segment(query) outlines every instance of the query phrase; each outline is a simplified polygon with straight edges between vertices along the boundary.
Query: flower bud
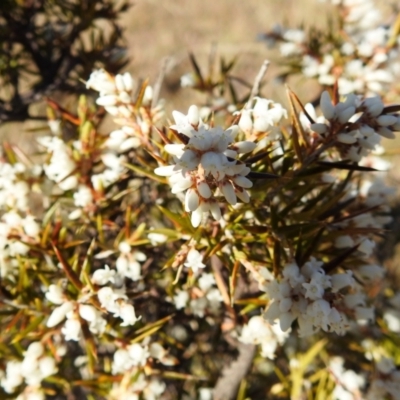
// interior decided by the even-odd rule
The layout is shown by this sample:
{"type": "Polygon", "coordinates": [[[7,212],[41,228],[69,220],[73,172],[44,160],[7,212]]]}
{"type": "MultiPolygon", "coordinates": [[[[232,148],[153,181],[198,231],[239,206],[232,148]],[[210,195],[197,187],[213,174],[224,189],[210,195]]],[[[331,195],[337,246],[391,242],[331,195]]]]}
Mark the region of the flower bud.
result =
{"type": "Polygon", "coordinates": [[[393,115],[381,115],[376,119],[377,123],[381,126],[385,126],[385,127],[393,125],[397,123],[397,117],[393,115]]]}
{"type": "Polygon", "coordinates": [[[320,107],[323,114],[327,120],[330,120],[334,118],[335,114],[335,108],[332,103],[331,100],[329,93],[326,91],[324,91],[321,96],[320,101],[320,107]]]}
{"type": "Polygon", "coordinates": [[[200,203],[200,199],[197,193],[194,189],[188,189],[185,196],[185,211],[194,211],[198,208],[200,203]]]}
{"type": "Polygon", "coordinates": [[[234,188],[233,188],[232,184],[227,182],[220,186],[221,191],[225,197],[229,204],[234,205],[237,203],[237,200],[234,188]]]}
{"type": "Polygon", "coordinates": [[[197,127],[200,121],[199,116],[199,110],[197,106],[193,105],[192,104],[189,108],[188,113],[188,121],[192,126],[197,127]]]}
{"type": "Polygon", "coordinates": [[[73,310],[73,305],[71,302],[67,302],[54,309],[47,322],[46,326],[50,328],[51,328],[57,325],[63,320],[65,319],[67,313],[73,310]]]}

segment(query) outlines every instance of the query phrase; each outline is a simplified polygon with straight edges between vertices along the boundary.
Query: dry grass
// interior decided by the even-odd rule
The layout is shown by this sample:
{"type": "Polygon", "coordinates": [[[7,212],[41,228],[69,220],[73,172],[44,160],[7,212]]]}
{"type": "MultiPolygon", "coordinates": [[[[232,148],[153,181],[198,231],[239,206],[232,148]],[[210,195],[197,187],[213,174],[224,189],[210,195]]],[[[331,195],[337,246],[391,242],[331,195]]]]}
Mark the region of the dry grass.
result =
{"type": "MultiPolygon", "coordinates": [[[[177,108],[187,107],[191,96],[188,92],[178,91],[180,76],[191,70],[188,58],[188,51],[194,52],[205,70],[211,46],[216,45],[219,53],[229,59],[238,56],[236,74],[252,82],[264,59],[273,56],[264,43],[257,41],[257,36],[277,23],[288,23],[294,27],[300,23],[310,21],[310,15],[316,15],[322,4],[312,0],[295,1],[291,0],[278,1],[274,0],[267,1],[253,0],[203,0],[168,0],[164,1],[152,0],[138,0],[128,13],[122,18],[122,25],[126,27],[128,46],[132,60],[129,70],[135,75],[149,77],[153,83],[159,72],[163,58],[169,57],[169,68],[163,89],[162,96],[168,100],[177,108]]],[[[283,90],[282,86],[278,88],[269,87],[269,91],[277,92],[281,98],[283,90]]],[[[273,64],[268,76],[273,76],[274,66],[273,64]]]]}

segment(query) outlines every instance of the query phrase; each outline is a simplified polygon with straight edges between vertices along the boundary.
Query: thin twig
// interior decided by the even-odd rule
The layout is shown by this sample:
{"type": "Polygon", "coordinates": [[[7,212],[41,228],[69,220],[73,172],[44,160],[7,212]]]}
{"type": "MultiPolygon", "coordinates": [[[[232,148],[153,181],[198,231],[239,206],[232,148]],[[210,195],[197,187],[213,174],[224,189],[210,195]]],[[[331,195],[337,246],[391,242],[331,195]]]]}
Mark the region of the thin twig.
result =
{"type": "Polygon", "coordinates": [[[162,61],[159,75],[158,76],[157,80],[154,86],[153,93],[153,97],[151,106],[152,108],[156,107],[159,97],[163,81],[166,74],[167,68],[170,61],[170,57],[165,57],[162,61]]]}
{"type": "Polygon", "coordinates": [[[245,107],[245,109],[250,109],[251,107],[252,102],[254,98],[259,92],[262,81],[266,73],[270,63],[268,60],[264,60],[259,72],[255,79],[254,84],[251,91],[249,99],[245,107]]]}
{"type": "Polygon", "coordinates": [[[222,276],[222,263],[220,259],[215,255],[214,254],[211,258],[211,266],[213,270],[217,286],[223,298],[224,303],[227,307],[231,309],[231,302],[227,285],[224,280],[222,276]]]}

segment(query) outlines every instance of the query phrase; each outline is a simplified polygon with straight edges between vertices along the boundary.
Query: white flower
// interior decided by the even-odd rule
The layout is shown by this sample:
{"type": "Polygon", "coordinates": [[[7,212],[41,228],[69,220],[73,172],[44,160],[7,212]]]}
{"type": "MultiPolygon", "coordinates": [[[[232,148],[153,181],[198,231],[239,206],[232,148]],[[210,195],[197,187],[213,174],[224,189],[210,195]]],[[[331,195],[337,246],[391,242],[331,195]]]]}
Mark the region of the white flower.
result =
{"type": "Polygon", "coordinates": [[[127,349],[130,357],[134,366],[144,366],[147,362],[147,360],[150,355],[150,354],[147,347],[148,346],[144,347],[138,343],[137,343],[130,345],[127,349]]]}
{"type": "Polygon", "coordinates": [[[17,387],[23,383],[22,368],[22,363],[14,360],[7,362],[6,372],[6,376],[1,379],[1,385],[7,393],[13,393],[17,387]]]}
{"type": "Polygon", "coordinates": [[[187,291],[181,290],[179,290],[173,298],[174,303],[176,308],[179,309],[185,308],[189,299],[189,295],[187,291]]]}
{"type": "Polygon", "coordinates": [[[24,355],[26,359],[27,358],[32,358],[36,359],[40,357],[44,352],[44,348],[42,343],[40,342],[32,342],[29,346],[24,355]]]}
{"type": "Polygon", "coordinates": [[[314,300],[320,299],[323,295],[324,293],[324,289],[319,282],[318,282],[313,279],[308,283],[303,283],[302,286],[306,289],[305,296],[307,298],[314,300]]]}
{"type": "MultiPolygon", "coordinates": [[[[118,271],[121,275],[134,281],[140,280],[141,278],[141,266],[133,257],[129,257],[129,258],[123,255],[122,255],[117,259],[116,263],[116,267],[118,271]]],[[[143,260],[140,256],[139,259],[143,260]]],[[[142,254],[144,253],[139,253],[142,254]]]]}
{"type": "Polygon", "coordinates": [[[271,323],[279,319],[281,329],[285,331],[289,329],[292,323],[297,320],[299,327],[299,336],[307,336],[315,333],[320,329],[329,332],[334,332],[340,335],[345,334],[349,327],[345,313],[339,310],[347,308],[356,319],[363,320],[373,318],[373,309],[365,307],[365,295],[358,291],[353,278],[351,272],[341,273],[330,276],[325,274],[321,262],[312,258],[300,269],[293,263],[286,265],[282,272],[282,278],[278,281],[274,279],[261,288],[266,291],[270,298],[270,302],[263,316],[271,323]],[[348,295],[339,292],[348,286],[357,290],[348,295]]]}
{"type": "Polygon", "coordinates": [[[227,131],[217,127],[211,128],[203,124],[199,118],[197,108],[190,108],[187,116],[175,112],[174,117],[178,124],[170,127],[187,136],[189,142],[185,145],[179,144],[167,144],[164,149],[174,157],[175,165],[162,166],[155,169],[156,174],[168,177],[174,193],[186,191],[185,202],[185,211],[192,212],[191,221],[194,228],[200,225],[203,215],[210,212],[215,219],[220,220],[221,212],[217,203],[213,196],[217,193],[222,193],[230,204],[235,205],[238,197],[244,202],[249,202],[249,195],[245,189],[252,187],[252,182],[244,176],[251,172],[248,167],[236,160],[237,154],[252,151],[256,145],[251,142],[246,141],[234,143],[238,130],[238,126],[232,126],[227,131]]]}
{"type": "Polygon", "coordinates": [[[121,253],[128,254],[131,252],[131,247],[129,243],[125,241],[123,241],[119,243],[118,248],[121,253]]]}
{"type": "Polygon", "coordinates": [[[185,266],[192,269],[194,273],[198,273],[199,269],[205,268],[205,264],[202,263],[203,258],[202,256],[196,249],[192,248],[188,253],[186,260],[185,266]]]}
{"type": "Polygon", "coordinates": [[[329,369],[331,374],[333,374],[334,380],[336,384],[332,395],[334,400],[354,400],[356,393],[360,394],[360,390],[365,384],[365,377],[358,375],[354,370],[346,370],[343,368],[344,360],[340,357],[334,357],[330,360],[329,369]]]}
{"type": "Polygon", "coordinates": [[[156,342],[153,343],[152,342],[149,349],[150,355],[152,358],[156,359],[164,365],[168,366],[172,366],[177,364],[177,360],[172,356],[169,355],[167,351],[160,344],[156,342]]]}
{"type": "Polygon", "coordinates": [[[215,278],[214,278],[213,274],[209,273],[203,273],[199,279],[198,281],[199,285],[200,288],[204,291],[208,291],[212,286],[216,284],[215,278]]]}
{"type": "Polygon", "coordinates": [[[37,237],[41,230],[39,224],[35,221],[35,217],[31,215],[27,215],[24,220],[23,225],[24,230],[27,235],[31,237],[37,237]]]}
{"type": "Polygon", "coordinates": [[[41,373],[42,379],[55,374],[58,371],[56,365],[55,359],[49,356],[45,356],[47,357],[42,357],[39,361],[38,365],[41,373]]]}
{"type": "Polygon", "coordinates": [[[68,318],[63,327],[61,330],[65,337],[65,340],[70,341],[68,340],[79,341],[81,333],[81,327],[80,320],[73,316],[70,318],[68,318]]]}
{"type": "Polygon", "coordinates": [[[150,232],[147,236],[153,246],[155,246],[159,244],[161,244],[167,241],[168,237],[165,235],[160,233],[150,232]]]}
{"type": "Polygon", "coordinates": [[[384,313],[383,318],[387,325],[389,330],[393,332],[400,333],[400,311],[393,309],[389,309],[384,313]]]}
{"type": "Polygon", "coordinates": [[[354,278],[352,276],[352,272],[350,271],[346,271],[346,273],[335,274],[331,276],[332,288],[332,292],[336,292],[343,288],[347,286],[353,286],[355,282],[354,278]]]}
{"type": "Polygon", "coordinates": [[[209,303],[208,305],[211,311],[215,313],[220,309],[221,302],[223,301],[223,298],[218,288],[210,288],[206,295],[206,299],[207,299],[209,303]]]}
{"type": "Polygon", "coordinates": [[[48,300],[55,304],[61,305],[59,304],[61,304],[65,301],[64,298],[62,289],[59,286],[52,284],[48,287],[48,290],[45,295],[48,300]]]}
{"type": "Polygon", "coordinates": [[[199,395],[198,400],[212,400],[213,398],[213,389],[211,388],[199,388],[199,395]]]}
{"type": "Polygon", "coordinates": [[[93,89],[102,93],[113,93],[116,89],[115,81],[112,76],[103,69],[99,69],[92,72],[89,79],[86,83],[86,87],[93,89]]]}
{"type": "Polygon", "coordinates": [[[118,314],[117,312],[115,316],[119,316],[123,321],[124,322],[120,325],[123,326],[127,326],[134,325],[140,318],[136,317],[135,311],[133,306],[130,304],[124,302],[119,305],[118,314]]]}
{"type": "Polygon", "coordinates": [[[180,83],[181,87],[193,87],[195,86],[197,82],[196,83],[195,75],[191,73],[187,73],[180,77],[180,83]]]}
{"type": "Polygon", "coordinates": [[[48,320],[46,325],[50,328],[55,326],[59,324],[60,322],[64,320],[67,314],[68,313],[73,310],[73,303],[69,301],[62,304],[58,307],[54,309],[48,320]]]}
{"type": "Polygon", "coordinates": [[[41,145],[47,147],[48,151],[52,153],[50,163],[44,166],[44,170],[49,179],[55,181],[63,191],[74,189],[78,186],[78,178],[73,174],[77,167],[75,162],[70,154],[71,150],[67,146],[64,141],[56,137],[52,137],[50,138],[39,138],[38,141],[41,145]]]}
{"type": "Polygon", "coordinates": [[[189,302],[190,308],[193,314],[201,318],[204,317],[205,311],[207,307],[208,303],[207,299],[205,297],[201,297],[203,298],[193,299],[189,302]]]}
{"type": "Polygon", "coordinates": [[[114,290],[110,287],[106,286],[98,290],[97,295],[101,305],[103,307],[108,311],[112,313],[117,313],[118,311],[118,305],[116,304],[116,300],[126,298],[126,296],[119,293],[112,291],[114,290]]]}
{"type": "Polygon", "coordinates": [[[87,186],[81,185],[78,187],[78,191],[77,191],[73,194],[74,202],[75,206],[80,207],[86,207],[90,205],[93,201],[93,197],[92,192],[87,186]]]}
{"type": "Polygon", "coordinates": [[[128,369],[132,367],[133,364],[130,356],[128,351],[125,349],[118,349],[114,354],[112,368],[112,372],[114,375],[123,372],[128,369]]]}
{"type": "Polygon", "coordinates": [[[115,270],[111,270],[108,265],[104,265],[104,269],[99,269],[94,272],[92,276],[92,280],[94,284],[100,285],[104,285],[110,282],[114,283],[115,281],[115,276],[116,272],[115,270]]]}
{"type": "Polygon", "coordinates": [[[98,314],[97,310],[93,306],[85,304],[81,304],[80,306],[79,304],[79,315],[84,319],[87,321],[91,322],[95,320],[98,316],[98,314]]]}
{"type": "MultiPolygon", "coordinates": [[[[254,335],[258,335],[258,338],[254,338],[255,342],[261,345],[261,355],[266,358],[273,359],[275,358],[275,352],[278,345],[282,345],[286,340],[289,335],[289,332],[285,332],[280,329],[279,325],[275,324],[271,325],[261,316],[257,316],[251,318],[248,324],[250,331],[254,335]]],[[[247,334],[251,337],[248,332],[245,334],[247,334]]],[[[242,339],[243,337],[243,330],[242,332],[242,339]]],[[[247,341],[241,340],[245,343],[247,341]]]]}
{"type": "Polygon", "coordinates": [[[385,269],[383,267],[376,265],[365,265],[358,268],[357,269],[357,273],[359,273],[362,278],[368,281],[373,281],[378,279],[382,279],[385,273],[385,269]]]}
{"type": "Polygon", "coordinates": [[[358,250],[363,253],[364,253],[365,256],[368,257],[371,255],[376,244],[375,242],[367,238],[364,238],[358,248],[358,250]]]}

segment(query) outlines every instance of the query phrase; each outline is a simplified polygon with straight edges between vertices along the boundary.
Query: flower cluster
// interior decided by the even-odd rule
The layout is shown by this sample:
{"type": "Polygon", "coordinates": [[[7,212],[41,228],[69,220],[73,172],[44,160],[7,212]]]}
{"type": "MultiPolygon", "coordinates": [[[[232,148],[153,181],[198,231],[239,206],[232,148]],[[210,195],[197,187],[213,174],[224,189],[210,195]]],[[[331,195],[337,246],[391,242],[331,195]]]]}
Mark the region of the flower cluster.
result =
{"type": "Polygon", "coordinates": [[[218,314],[221,307],[221,303],[223,299],[219,290],[215,286],[216,282],[214,276],[209,273],[202,273],[198,281],[198,287],[194,287],[190,290],[178,290],[172,299],[177,309],[184,309],[196,316],[203,317],[209,313],[214,314],[218,314]]]}
{"type": "Polygon", "coordinates": [[[24,353],[24,358],[21,362],[17,361],[10,361],[7,363],[6,374],[1,380],[1,385],[7,393],[14,393],[17,387],[25,382],[27,386],[25,390],[26,393],[36,393],[38,399],[45,399],[42,391],[37,389],[42,380],[57,373],[56,360],[52,357],[45,354],[45,348],[41,342],[32,342],[24,353]]]}
{"type": "Polygon", "coordinates": [[[186,144],[167,144],[164,149],[173,156],[175,164],[156,168],[155,174],[169,177],[173,193],[178,193],[186,191],[185,198],[185,211],[192,212],[191,221],[194,227],[199,226],[202,220],[203,214],[210,212],[216,221],[221,219],[221,212],[218,202],[220,192],[229,204],[236,205],[238,197],[242,202],[249,202],[249,193],[245,190],[252,187],[252,183],[246,176],[251,171],[244,163],[237,160],[238,154],[251,152],[256,147],[255,143],[247,141],[234,142],[238,132],[237,126],[233,126],[226,130],[218,127],[213,128],[205,125],[199,117],[197,106],[191,106],[186,116],[178,112],[174,112],[175,124],[170,127],[185,136],[186,144]]]}
{"type": "Polygon", "coordinates": [[[142,142],[147,140],[152,128],[152,124],[162,117],[163,111],[161,106],[152,108],[153,94],[153,90],[149,85],[142,88],[142,97],[135,99],[136,85],[130,73],[118,74],[113,76],[104,70],[96,70],[91,75],[89,79],[86,83],[87,88],[91,88],[99,92],[99,96],[96,102],[99,106],[104,106],[105,110],[113,116],[115,121],[121,128],[110,133],[105,145],[109,150],[120,152],[124,152],[130,149],[139,147],[142,142]]]}
{"type": "MultiPolygon", "coordinates": [[[[47,299],[53,303],[60,306],[54,309],[47,322],[47,326],[51,328],[57,325],[66,318],[67,319],[61,331],[65,335],[65,339],[78,341],[81,337],[81,318],[88,323],[89,331],[96,335],[101,335],[105,332],[106,326],[106,320],[102,317],[102,313],[92,305],[83,303],[88,298],[85,296],[79,301],[67,300],[61,288],[55,285],[50,285],[46,294],[47,299]]],[[[127,302],[127,298],[123,285],[123,277],[117,274],[115,270],[111,270],[107,265],[103,268],[95,271],[92,277],[92,282],[97,285],[103,286],[99,289],[96,294],[101,307],[107,312],[123,320],[122,326],[134,325],[140,318],[136,318],[134,307],[127,302]],[[110,286],[104,286],[110,282],[120,287],[114,288],[110,286]]]]}
{"type": "Polygon", "coordinates": [[[357,162],[367,155],[378,146],[382,137],[390,139],[395,138],[394,131],[400,131],[400,115],[386,110],[382,101],[379,97],[373,97],[361,100],[354,95],[348,95],[345,101],[333,105],[329,95],[326,91],[321,94],[320,108],[328,123],[315,123],[311,125],[311,129],[326,139],[335,138],[337,147],[343,158],[357,162]]]}
{"type": "Polygon", "coordinates": [[[381,23],[381,14],[374,0],[361,1],[357,0],[333,0],[331,1],[337,8],[338,25],[341,25],[342,29],[333,28],[332,35],[321,32],[307,32],[302,29],[290,29],[277,25],[270,31],[259,38],[265,40],[270,47],[279,44],[281,56],[291,60],[292,65],[297,65],[293,70],[301,71],[303,76],[316,79],[320,85],[332,86],[337,80],[340,94],[359,93],[371,94],[382,93],[389,88],[399,74],[398,49],[399,39],[392,34],[396,27],[381,23]]]}
{"type": "Polygon", "coordinates": [[[81,339],[82,335],[82,327],[81,318],[89,323],[89,328],[91,332],[97,335],[103,334],[106,326],[106,322],[97,309],[91,305],[87,304],[81,304],[77,302],[66,299],[60,287],[55,285],[50,285],[46,294],[46,298],[53,303],[59,305],[53,311],[47,321],[47,327],[52,328],[58,325],[66,318],[64,325],[61,331],[65,337],[65,340],[72,340],[77,341],[81,339]]]}
{"type": "Polygon", "coordinates": [[[261,346],[261,356],[271,359],[274,359],[276,350],[278,346],[283,344],[287,338],[289,334],[288,332],[283,332],[277,324],[270,324],[261,316],[252,316],[247,324],[243,326],[239,339],[242,343],[249,344],[256,344],[261,346]]]}
{"type": "Polygon", "coordinates": [[[57,184],[60,189],[64,191],[75,189],[78,185],[78,178],[76,175],[77,166],[75,161],[72,156],[72,151],[63,140],[57,137],[52,137],[46,136],[38,139],[39,144],[46,148],[46,149],[51,155],[49,163],[44,166],[44,171],[49,179],[57,184]]]}
{"type": "Polygon", "coordinates": [[[306,336],[317,332],[321,329],[327,332],[334,332],[342,336],[350,327],[348,316],[357,320],[370,320],[374,318],[372,308],[366,307],[364,294],[357,289],[356,283],[350,271],[331,275],[327,275],[322,267],[323,263],[312,259],[300,268],[294,263],[286,265],[282,272],[282,279],[273,281],[265,285],[265,289],[271,300],[265,313],[265,318],[272,323],[279,318],[281,330],[287,331],[295,320],[298,322],[300,336],[306,336]]]}
{"type": "Polygon", "coordinates": [[[246,137],[252,140],[251,138],[259,138],[263,134],[268,133],[264,138],[268,143],[281,138],[281,132],[278,126],[279,123],[282,119],[287,118],[287,111],[283,108],[281,104],[273,102],[272,100],[263,98],[257,97],[254,106],[249,109],[243,109],[240,113],[240,119],[238,125],[241,130],[245,133],[246,137]]]}
{"type": "Polygon", "coordinates": [[[398,398],[399,376],[395,363],[400,359],[397,335],[400,331],[400,295],[395,262],[385,259],[395,253],[396,235],[389,240],[388,224],[396,225],[396,215],[389,206],[396,190],[386,185],[387,172],[397,161],[384,159],[381,137],[392,139],[400,127],[400,106],[388,105],[394,98],[369,97],[368,92],[382,89],[375,83],[384,76],[379,70],[392,74],[398,29],[388,38],[388,28],[368,29],[362,18],[372,23],[371,1],[334,0],[344,30],[310,35],[299,29],[275,29],[273,40],[282,43],[281,52],[289,60],[288,67],[319,79],[328,91],[319,90],[320,98],[306,99],[319,107],[301,103],[307,95],[287,89],[288,107],[261,95],[266,62],[252,85],[232,74],[233,63],[220,62],[220,76],[203,76],[193,54],[191,60],[196,72],[185,83],[207,95],[201,107],[190,105],[187,115],[173,111],[174,124],[164,119],[159,97],[162,75],[154,89],[127,73],[113,75],[103,70],[93,71],[85,86],[98,93],[80,97],[74,110],[48,98],[48,134],[37,140],[39,151],[31,154],[5,142],[0,156],[0,397],[34,400],[74,398],[148,400],[232,398],[316,398],[353,399],[398,398]],[[108,131],[101,118],[109,113],[116,126],[108,131]],[[392,43],[382,49],[383,36],[392,43]],[[367,75],[351,74],[360,67],[367,75]],[[208,212],[216,221],[207,223],[208,212]],[[373,254],[380,248],[380,260],[373,254]]]}
{"type": "Polygon", "coordinates": [[[335,383],[335,387],[333,391],[332,395],[334,399],[347,400],[352,400],[355,398],[361,398],[361,391],[365,385],[365,377],[358,375],[354,370],[346,369],[344,367],[344,359],[340,357],[335,357],[331,359],[329,366],[329,371],[332,376],[335,383]]]}

